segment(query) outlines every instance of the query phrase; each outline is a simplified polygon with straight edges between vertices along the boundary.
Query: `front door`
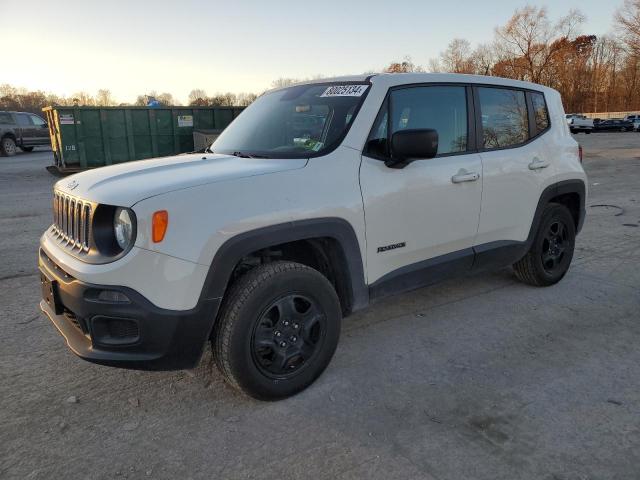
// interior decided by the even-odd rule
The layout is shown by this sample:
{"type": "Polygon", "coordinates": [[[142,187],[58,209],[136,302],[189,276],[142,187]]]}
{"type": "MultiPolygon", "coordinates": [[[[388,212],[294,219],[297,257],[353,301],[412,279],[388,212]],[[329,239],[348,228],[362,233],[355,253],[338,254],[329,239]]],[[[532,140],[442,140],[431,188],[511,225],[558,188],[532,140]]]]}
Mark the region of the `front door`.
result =
{"type": "Polygon", "coordinates": [[[46,145],[50,142],[48,127],[45,121],[37,115],[31,114],[29,116],[31,120],[34,130],[33,129],[34,135],[33,139],[35,145],[46,145]]]}
{"type": "Polygon", "coordinates": [[[360,175],[366,226],[368,283],[375,285],[399,276],[398,290],[411,288],[410,282],[429,283],[429,279],[419,276],[428,272],[424,267],[436,265],[448,260],[456,260],[456,265],[466,269],[470,268],[473,258],[472,247],[478,228],[482,186],[482,166],[480,157],[469,144],[470,130],[473,126],[471,111],[471,90],[463,85],[401,86],[391,90],[377,118],[364,150],[360,175]],[[434,158],[413,161],[403,168],[391,168],[385,165],[385,159],[389,157],[390,136],[401,129],[435,129],[438,133],[438,155],[434,158]]]}

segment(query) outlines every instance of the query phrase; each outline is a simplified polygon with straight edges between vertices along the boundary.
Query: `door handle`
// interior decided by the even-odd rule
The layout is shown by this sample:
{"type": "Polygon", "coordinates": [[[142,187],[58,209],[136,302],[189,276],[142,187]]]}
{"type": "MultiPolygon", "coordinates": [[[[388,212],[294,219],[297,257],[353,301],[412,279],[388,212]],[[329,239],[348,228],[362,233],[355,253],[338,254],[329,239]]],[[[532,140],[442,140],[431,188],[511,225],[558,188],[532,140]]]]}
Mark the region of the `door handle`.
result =
{"type": "Polygon", "coordinates": [[[534,157],[531,163],[529,163],[528,168],[531,170],[537,170],[545,168],[549,166],[549,163],[545,161],[541,160],[537,157],[534,157]]]}
{"type": "Polygon", "coordinates": [[[468,172],[464,169],[460,169],[457,174],[451,177],[451,181],[455,184],[459,183],[477,181],[480,177],[479,173],[473,172],[468,172]]]}

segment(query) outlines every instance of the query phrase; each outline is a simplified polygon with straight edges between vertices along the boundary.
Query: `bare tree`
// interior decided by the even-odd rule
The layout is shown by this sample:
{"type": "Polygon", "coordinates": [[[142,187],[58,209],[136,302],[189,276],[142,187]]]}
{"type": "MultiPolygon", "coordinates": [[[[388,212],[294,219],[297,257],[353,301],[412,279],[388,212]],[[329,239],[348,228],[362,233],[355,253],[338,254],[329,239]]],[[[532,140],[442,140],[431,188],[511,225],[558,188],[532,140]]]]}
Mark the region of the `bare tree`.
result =
{"type": "Polygon", "coordinates": [[[271,88],[275,88],[274,89],[286,87],[300,82],[302,80],[293,78],[286,78],[282,77],[272,81],[271,88]]]}
{"type": "Polygon", "coordinates": [[[164,106],[176,106],[180,103],[176,101],[171,93],[164,92],[160,94],[155,98],[164,106]]]}
{"type": "Polygon", "coordinates": [[[614,18],[617,25],[621,31],[621,36],[625,45],[631,54],[636,56],[640,56],[640,0],[625,0],[623,6],[617,10],[614,18]]]}
{"type": "Polygon", "coordinates": [[[111,90],[105,89],[99,89],[95,99],[95,104],[98,106],[109,106],[115,103],[110,91],[111,90]]]}
{"type": "Polygon", "coordinates": [[[495,50],[490,44],[479,44],[472,54],[475,73],[479,75],[490,75],[495,61],[495,50]]]}
{"type": "Polygon", "coordinates": [[[252,102],[256,100],[257,96],[256,94],[252,93],[239,93],[238,95],[237,93],[236,104],[238,106],[247,106],[251,104],[252,102]]]}
{"type": "Polygon", "coordinates": [[[472,54],[471,45],[469,41],[464,39],[457,38],[452,40],[444,51],[440,53],[440,61],[439,63],[446,72],[457,73],[475,73],[475,66],[472,54]]]}
{"type": "Polygon", "coordinates": [[[421,67],[414,64],[410,56],[405,56],[402,62],[392,62],[389,66],[384,69],[385,72],[390,73],[405,73],[420,72],[424,71],[421,67]]]}
{"type": "Polygon", "coordinates": [[[527,6],[516,11],[509,21],[504,26],[496,28],[496,47],[500,62],[504,64],[505,71],[510,71],[519,78],[539,83],[545,79],[554,56],[562,45],[554,41],[560,38],[573,39],[580,24],[584,22],[584,17],[579,11],[573,10],[553,25],[549,19],[545,8],[527,6]]]}
{"type": "Polygon", "coordinates": [[[88,93],[83,91],[73,93],[72,100],[74,105],[76,104],[79,106],[96,106],[96,101],[94,97],[88,93]]]}
{"type": "Polygon", "coordinates": [[[190,106],[207,106],[207,94],[205,90],[201,89],[192,89],[188,96],[188,101],[190,106]]]}

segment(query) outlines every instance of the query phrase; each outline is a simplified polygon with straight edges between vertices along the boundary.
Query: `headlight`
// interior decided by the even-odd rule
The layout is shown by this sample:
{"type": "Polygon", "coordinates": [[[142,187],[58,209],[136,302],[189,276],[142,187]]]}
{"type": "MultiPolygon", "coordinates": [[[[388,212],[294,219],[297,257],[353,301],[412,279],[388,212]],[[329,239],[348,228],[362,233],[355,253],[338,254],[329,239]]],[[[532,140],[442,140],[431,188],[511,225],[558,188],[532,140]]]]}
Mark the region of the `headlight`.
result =
{"type": "Polygon", "coordinates": [[[131,245],[133,241],[134,229],[134,222],[132,213],[129,209],[118,207],[115,211],[113,223],[114,231],[117,244],[123,251],[128,249],[131,245]]]}

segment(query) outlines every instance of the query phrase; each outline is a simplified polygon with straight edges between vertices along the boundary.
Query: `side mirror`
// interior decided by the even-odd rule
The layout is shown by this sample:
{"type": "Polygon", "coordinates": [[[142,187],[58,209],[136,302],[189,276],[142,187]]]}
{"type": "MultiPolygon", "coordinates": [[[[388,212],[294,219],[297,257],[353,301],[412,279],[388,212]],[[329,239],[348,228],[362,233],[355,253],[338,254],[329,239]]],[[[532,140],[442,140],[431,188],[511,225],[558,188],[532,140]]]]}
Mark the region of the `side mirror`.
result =
{"type": "Polygon", "coordinates": [[[391,141],[391,160],[387,162],[387,166],[398,168],[402,168],[415,160],[422,159],[429,159],[437,156],[438,146],[438,134],[436,130],[430,129],[410,129],[399,131],[393,134],[391,141]]]}

